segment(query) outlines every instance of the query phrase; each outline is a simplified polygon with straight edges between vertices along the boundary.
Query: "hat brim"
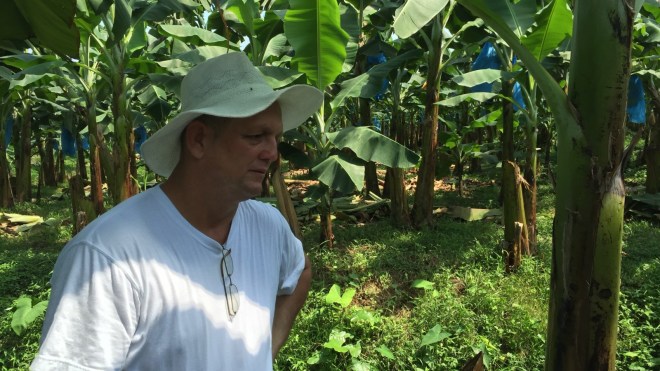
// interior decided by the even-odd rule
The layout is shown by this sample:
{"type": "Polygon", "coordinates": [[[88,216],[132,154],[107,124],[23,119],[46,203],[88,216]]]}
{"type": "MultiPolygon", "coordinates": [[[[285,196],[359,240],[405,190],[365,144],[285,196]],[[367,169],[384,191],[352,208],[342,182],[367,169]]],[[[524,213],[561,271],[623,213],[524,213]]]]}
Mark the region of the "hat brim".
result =
{"type": "Polygon", "coordinates": [[[183,112],[175,117],[142,144],[141,149],[143,159],[150,169],[161,176],[169,177],[179,161],[181,149],[180,138],[181,134],[187,125],[194,119],[202,115],[208,115],[231,118],[241,118],[253,116],[263,111],[277,101],[281,107],[283,130],[287,131],[296,128],[319,109],[323,101],[323,94],[315,88],[307,85],[295,85],[284,89],[269,92],[265,95],[251,97],[249,104],[243,101],[238,104],[231,102],[220,102],[213,106],[183,112]]]}

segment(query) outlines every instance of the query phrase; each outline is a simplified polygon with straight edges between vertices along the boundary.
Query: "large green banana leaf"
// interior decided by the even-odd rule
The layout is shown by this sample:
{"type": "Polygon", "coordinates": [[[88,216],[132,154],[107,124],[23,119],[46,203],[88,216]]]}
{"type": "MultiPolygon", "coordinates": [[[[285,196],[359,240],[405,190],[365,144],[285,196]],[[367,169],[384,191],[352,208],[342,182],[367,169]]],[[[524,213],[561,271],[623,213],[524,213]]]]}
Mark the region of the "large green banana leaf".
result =
{"type": "Polygon", "coordinates": [[[342,105],[343,101],[349,97],[355,97],[370,98],[376,95],[382,88],[382,81],[387,76],[390,71],[403,65],[407,62],[421,57],[423,53],[420,49],[414,49],[395,57],[384,63],[374,66],[368,71],[354,78],[342,82],[340,91],[330,104],[334,109],[342,105]]]}
{"type": "Polygon", "coordinates": [[[195,45],[214,45],[228,42],[227,39],[215,33],[202,28],[185,25],[173,25],[161,24],[158,31],[163,35],[173,37],[188,43],[195,45]]]}
{"type": "Polygon", "coordinates": [[[312,172],[320,182],[332,189],[341,193],[352,193],[356,188],[361,189],[364,179],[364,166],[356,163],[345,154],[331,155],[312,169],[312,172]]]}
{"type": "Polygon", "coordinates": [[[266,47],[263,54],[263,61],[266,61],[270,57],[274,57],[277,59],[288,52],[290,49],[286,37],[283,33],[274,36],[268,40],[266,47]]]}
{"type": "Polygon", "coordinates": [[[527,33],[527,30],[532,26],[536,12],[536,0],[521,0],[516,3],[510,0],[494,0],[492,1],[487,1],[483,3],[488,11],[495,15],[505,22],[509,29],[514,32],[517,37],[520,38],[527,33]]]}
{"type": "Polygon", "coordinates": [[[111,7],[114,3],[114,13],[112,19],[112,32],[114,42],[120,42],[132,26],[144,21],[160,22],[172,14],[178,12],[186,12],[195,9],[199,4],[191,0],[161,0],[153,2],[137,2],[130,0],[88,0],[95,14],[101,14],[110,11],[111,7]]]}
{"type": "Polygon", "coordinates": [[[326,134],[329,140],[338,148],[350,148],[361,160],[377,162],[392,168],[409,168],[415,166],[419,160],[419,155],[404,146],[381,134],[367,127],[347,127],[340,131],[326,134]]]}
{"type": "Polygon", "coordinates": [[[53,56],[48,56],[16,55],[3,59],[3,63],[20,69],[20,72],[15,73],[11,73],[6,76],[1,76],[9,81],[9,90],[13,89],[18,86],[21,87],[26,87],[46,77],[53,78],[57,76],[56,73],[66,62],[53,56]]]}
{"type": "Polygon", "coordinates": [[[290,0],[291,9],[287,11],[284,21],[284,31],[295,52],[292,62],[300,72],[305,73],[310,82],[320,90],[324,90],[341,73],[343,63],[346,57],[346,45],[349,38],[348,34],[341,28],[338,4],[335,0],[290,0]]]}
{"type": "Polygon", "coordinates": [[[23,40],[35,36],[43,46],[59,53],[73,57],[78,57],[80,39],[79,32],[73,21],[76,9],[76,0],[33,0],[29,1],[19,0],[7,0],[2,2],[2,9],[0,13],[0,40],[23,40]]]}
{"type": "Polygon", "coordinates": [[[573,26],[573,16],[565,0],[553,0],[537,15],[535,25],[530,33],[523,37],[521,41],[524,46],[527,47],[537,60],[542,60],[567,38],[571,37],[573,26]]]}
{"type": "Polygon", "coordinates": [[[511,5],[508,0],[456,0],[475,15],[483,19],[485,23],[497,33],[513,50],[518,57],[522,60],[529,72],[535,79],[541,89],[548,104],[556,119],[559,134],[566,134],[574,138],[581,137],[577,123],[565,94],[560,86],[529,50],[521,44],[520,39],[501,15],[492,10],[506,8],[511,5]]]}
{"type": "Polygon", "coordinates": [[[191,66],[202,62],[206,60],[238,49],[238,46],[232,44],[230,49],[223,46],[201,46],[184,53],[173,55],[171,60],[157,62],[157,64],[176,74],[187,71],[191,66]],[[183,71],[179,69],[183,67],[183,71]]]}
{"type": "Polygon", "coordinates": [[[473,71],[457,76],[452,79],[454,81],[458,84],[465,87],[473,87],[480,84],[485,83],[491,83],[502,78],[508,80],[516,76],[518,72],[509,72],[500,70],[492,69],[482,69],[473,71]]]}
{"type": "Polygon", "coordinates": [[[402,39],[408,38],[417,32],[439,13],[448,4],[449,0],[407,0],[404,5],[397,9],[393,25],[395,33],[402,39]]]}
{"type": "Polygon", "coordinates": [[[159,1],[146,3],[149,5],[134,10],[133,15],[133,19],[137,19],[144,21],[161,22],[174,13],[184,13],[193,11],[200,5],[198,1],[192,0],[157,0],[159,1]]]}
{"type": "Polygon", "coordinates": [[[341,27],[346,31],[349,36],[349,40],[346,46],[346,51],[347,55],[343,65],[342,72],[350,72],[354,67],[357,56],[359,39],[361,32],[361,28],[359,22],[359,17],[355,8],[341,4],[340,7],[340,15],[341,27]]]}
{"type": "Polygon", "coordinates": [[[251,37],[254,33],[254,18],[255,14],[259,11],[257,3],[253,1],[235,0],[229,0],[227,4],[227,10],[235,14],[238,21],[242,23],[245,26],[247,34],[251,37]]]}
{"type": "Polygon", "coordinates": [[[455,96],[443,100],[435,103],[435,104],[448,107],[452,107],[456,106],[465,101],[473,100],[479,102],[484,102],[500,95],[496,93],[480,92],[473,93],[468,93],[455,96]]]}
{"type": "Polygon", "coordinates": [[[291,84],[303,75],[297,71],[286,68],[271,66],[259,66],[258,68],[264,77],[267,81],[274,89],[278,89],[286,86],[291,84]]]}

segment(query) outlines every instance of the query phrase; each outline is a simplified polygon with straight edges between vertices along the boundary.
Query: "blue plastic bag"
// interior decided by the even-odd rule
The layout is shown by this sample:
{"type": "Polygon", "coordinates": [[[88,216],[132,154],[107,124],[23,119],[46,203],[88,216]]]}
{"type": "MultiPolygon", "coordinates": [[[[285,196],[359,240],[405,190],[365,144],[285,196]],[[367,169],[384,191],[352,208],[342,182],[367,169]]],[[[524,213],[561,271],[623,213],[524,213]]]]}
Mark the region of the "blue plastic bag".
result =
{"type": "Polygon", "coordinates": [[[135,138],[134,147],[135,152],[141,154],[141,145],[146,141],[147,137],[147,132],[145,127],[141,125],[141,126],[138,127],[134,129],[134,134],[135,138]]]}
{"type": "MultiPolygon", "coordinates": [[[[514,101],[524,109],[526,109],[526,105],[523,97],[521,87],[519,83],[517,82],[516,81],[513,87],[513,97],[514,101]]],[[[514,112],[518,111],[518,107],[517,105],[513,105],[514,112]]]]}
{"type": "Polygon", "coordinates": [[[629,80],[628,91],[628,96],[627,111],[628,121],[632,123],[645,124],[646,120],[646,106],[644,88],[641,79],[638,75],[632,75],[629,80]]]}
{"type": "Polygon", "coordinates": [[[9,115],[5,123],[4,144],[6,149],[8,147],[11,141],[12,136],[13,132],[13,127],[14,121],[13,116],[9,115]]]}
{"type": "Polygon", "coordinates": [[[61,139],[62,151],[65,156],[74,157],[76,156],[76,146],[75,139],[72,133],[66,128],[62,126],[61,131],[61,139]]]}
{"type": "MultiPolygon", "coordinates": [[[[486,42],[482,47],[481,51],[475,60],[472,65],[472,70],[489,69],[501,69],[501,63],[496,51],[496,50],[491,42],[486,42]]],[[[492,92],[493,84],[491,83],[482,83],[471,88],[471,92],[492,92]]]]}

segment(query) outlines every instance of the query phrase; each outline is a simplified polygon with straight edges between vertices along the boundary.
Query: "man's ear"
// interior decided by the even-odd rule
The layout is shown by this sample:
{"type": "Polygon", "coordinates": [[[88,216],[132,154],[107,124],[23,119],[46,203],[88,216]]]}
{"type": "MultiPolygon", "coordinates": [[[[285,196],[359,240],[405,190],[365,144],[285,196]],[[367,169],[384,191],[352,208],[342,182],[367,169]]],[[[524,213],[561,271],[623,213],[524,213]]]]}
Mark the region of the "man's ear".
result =
{"type": "Polygon", "coordinates": [[[198,159],[202,158],[206,148],[209,144],[207,140],[212,133],[210,128],[198,119],[195,119],[189,123],[184,131],[182,144],[185,148],[184,150],[190,154],[193,158],[198,159]]]}

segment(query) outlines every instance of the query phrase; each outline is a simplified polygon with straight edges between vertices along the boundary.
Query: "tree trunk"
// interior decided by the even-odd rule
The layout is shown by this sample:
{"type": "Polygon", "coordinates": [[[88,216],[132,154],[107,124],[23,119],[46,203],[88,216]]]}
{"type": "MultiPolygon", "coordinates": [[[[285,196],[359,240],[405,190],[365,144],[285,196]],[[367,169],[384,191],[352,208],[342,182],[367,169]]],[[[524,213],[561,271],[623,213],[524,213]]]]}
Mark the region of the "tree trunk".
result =
{"type": "Polygon", "coordinates": [[[524,206],[528,237],[529,254],[534,255],[537,253],[537,231],[536,227],[537,199],[537,186],[538,156],[536,148],[537,146],[537,135],[538,131],[536,122],[529,123],[526,131],[527,141],[527,148],[525,165],[523,175],[526,184],[522,187],[524,206]]]}
{"type": "Polygon", "coordinates": [[[458,195],[462,198],[464,195],[464,186],[463,188],[464,182],[463,178],[464,174],[464,167],[463,162],[459,159],[455,165],[454,172],[456,176],[456,187],[458,195]]]}
{"type": "Polygon", "coordinates": [[[35,142],[37,145],[37,149],[40,161],[38,173],[37,189],[36,200],[38,204],[41,198],[42,190],[44,186],[44,165],[45,155],[44,144],[40,136],[40,130],[35,130],[34,135],[35,133],[35,142]]]}
{"type": "Polygon", "coordinates": [[[272,184],[277,201],[278,208],[288,223],[293,233],[300,239],[302,235],[296,212],[291,198],[283,178],[281,171],[279,159],[272,165],[272,170],[270,180],[271,184],[272,184]]]}
{"type": "Polygon", "coordinates": [[[559,126],[556,212],[553,231],[553,248],[550,303],[546,363],[546,370],[615,370],[615,364],[625,190],[621,174],[627,90],[630,71],[630,55],[633,16],[631,0],[576,0],[575,5],[569,87],[569,101],[573,108],[578,125],[559,126]]]}
{"type": "MultiPolygon", "coordinates": [[[[372,193],[379,197],[382,196],[379,185],[377,174],[377,167],[375,162],[369,161],[365,166],[365,178],[366,198],[371,200],[370,193],[372,193]]],[[[366,126],[371,125],[372,118],[369,99],[359,98],[359,104],[360,122],[366,126]]]]}
{"type": "Polygon", "coordinates": [[[0,141],[0,207],[4,208],[8,208],[13,207],[14,203],[14,199],[10,179],[10,173],[9,164],[6,155],[5,140],[4,136],[5,130],[4,125],[0,125],[0,130],[3,135],[0,135],[1,140],[0,141]]]}
{"type": "Polygon", "coordinates": [[[28,101],[28,106],[23,110],[21,120],[19,134],[17,137],[18,145],[15,149],[16,161],[16,200],[19,202],[29,201],[31,198],[31,145],[30,147],[31,136],[32,110],[28,101]]]}
{"type": "Polygon", "coordinates": [[[332,222],[332,197],[331,192],[329,189],[321,198],[319,206],[320,222],[320,243],[329,248],[333,248],[334,244],[334,238],[332,222]]]}
{"type": "MultiPolygon", "coordinates": [[[[405,228],[411,226],[410,214],[408,202],[408,196],[405,188],[404,179],[405,171],[400,168],[388,168],[389,175],[387,179],[389,192],[390,204],[390,215],[393,225],[405,228]]],[[[407,136],[406,133],[403,113],[397,110],[396,112],[392,112],[392,118],[391,122],[392,134],[394,140],[403,145],[407,136]]]]}
{"type": "Polygon", "coordinates": [[[373,199],[369,194],[373,194],[378,197],[382,197],[382,194],[380,190],[378,177],[377,172],[377,165],[374,161],[370,161],[365,164],[365,181],[366,199],[373,199]]]}
{"type": "Polygon", "coordinates": [[[660,92],[654,87],[648,90],[651,92],[651,98],[654,107],[647,121],[648,131],[648,137],[646,150],[644,152],[645,161],[647,166],[646,192],[650,194],[660,193],[660,92]]]}
{"type": "Polygon", "coordinates": [[[69,179],[69,188],[72,204],[73,236],[79,232],[90,222],[95,219],[96,216],[93,203],[85,197],[84,186],[82,178],[78,173],[69,179]]]}
{"type": "Polygon", "coordinates": [[[94,97],[90,96],[87,101],[86,114],[89,135],[90,153],[90,161],[91,201],[94,206],[95,215],[100,215],[105,211],[102,184],[102,168],[101,153],[103,137],[98,129],[96,119],[96,102],[94,97]]]}
{"type": "Polygon", "coordinates": [[[56,175],[56,183],[60,183],[64,182],[66,169],[65,171],[65,156],[63,151],[60,147],[60,149],[58,152],[57,158],[56,175]]]}
{"type": "Polygon", "coordinates": [[[55,162],[53,140],[52,136],[48,135],[45,141],[44,150],[44,156],[42,160],[42,168],[44,172],[44,181],[45,185],[50,186],[57,186],[56,167],[55,162]]]}
{"type": "Polygon", "coordinates": [[[122,201],[137,193],[137,187],[131,176],[131,164],[134,160],[134,137],[132,126],[127,117],[126,112],[125,78],[123,64],[118,67],[118,71],[114,71],[113,82],[113,90],[111,107],[114,120],[114,140],[112,154],[111,168],[104,168],[107,175],[108,185],[114,204],[117,204],[122,201]]]}
{"type": "Polygon", "coordinates": [[[85,159],[85,153],[83,147],[81,136],[78,132],[75,136],[76,140],[77,152],[77,165],[78,173],[83,181],[83,183],[89,181],[86,168],[85,159]]]}
{"type": "MultiPolygon", "coordinates": [[[[438,105],[434,104],[438,101],[439,95],[439,85],[442,38],[438,36],[434,43],[428,62],[428,72],[426,86],[425,107],[423,127],[422,156],[420,167],[418,173],[417,185],[414,196],[414,202],[412,210],[412,222],[414,226],[419,227],[432,224],[435,177],[438,122],[438,105]]],[[[437,21],[433,27],[440,27],[437,21]]]]}
{"type": "MultiPolygon", "coordinates": [[[[483,144],[483,140],[484,132],[483,128],[477,128],[476,130],[468,135],[469,142],[479,144],[479,145],[483,144]]],[[[469,171],[472,175],[481,172],[481,159],[478,157],[473,157],[470,160],[469,171]]]]}
{"type": "MultiPolygon", "coordinates": [[[[503,100],[503,105],[502,166],[502,186],[504,225],[504,238],[505,272],[517,271],[521,263],[523,252],[529,251],[525,221],[520,172],[514,158],[514,119],[513,104],[507,100],[503,100]]],[[[511,82],[502,82],[502,89],[503,95],[511,96],[513,86],[511,82]]]]}

